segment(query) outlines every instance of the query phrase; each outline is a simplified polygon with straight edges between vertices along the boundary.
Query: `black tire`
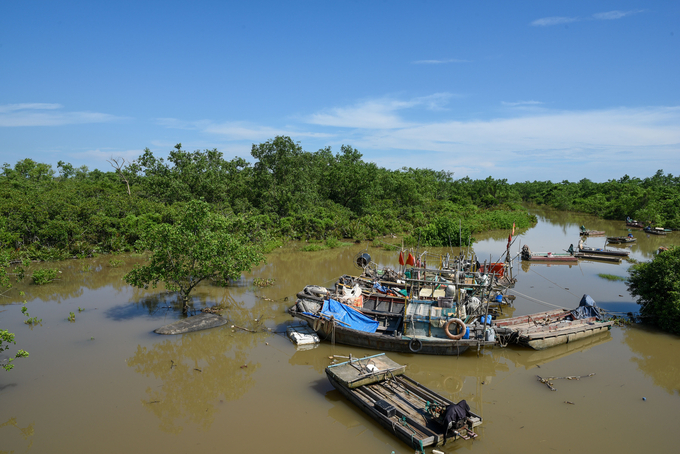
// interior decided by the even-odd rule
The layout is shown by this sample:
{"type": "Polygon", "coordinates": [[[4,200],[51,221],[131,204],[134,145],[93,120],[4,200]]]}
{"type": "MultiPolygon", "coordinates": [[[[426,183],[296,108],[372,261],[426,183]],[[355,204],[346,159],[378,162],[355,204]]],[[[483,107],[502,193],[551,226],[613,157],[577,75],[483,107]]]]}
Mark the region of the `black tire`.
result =
{"type": "Polygon", "coordinates": [[[409,350],[414,353],[418,353],[422,348],[423,345],[421,340],[416,338],[412,338],[409,343],[408,346],[409,346],[409,350]],[[416,347],[417,344],[417,349],[416,347]]]}

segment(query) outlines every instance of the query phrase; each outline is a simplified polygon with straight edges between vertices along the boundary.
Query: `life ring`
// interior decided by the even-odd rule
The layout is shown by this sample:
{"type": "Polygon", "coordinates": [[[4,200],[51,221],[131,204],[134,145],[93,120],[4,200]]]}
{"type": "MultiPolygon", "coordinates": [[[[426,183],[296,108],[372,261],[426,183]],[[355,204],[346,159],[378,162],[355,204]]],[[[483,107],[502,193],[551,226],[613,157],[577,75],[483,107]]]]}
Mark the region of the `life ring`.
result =
{"type": "Polygon", "coordinates": [[[458,340],[462,339],[466,332],[466,327],[465,323],[461,320],[455,318],[448,321],[444,327],[445,333],[448,338],[452,340],[458,340]],[[455,322],[460,328],[461,333],[454,335],[450,333],[449,327],[455,322]]]}
{"type": "Polygon", "coordinates": [[[411,352],[415,353],[419,352],[422,348],[422,342],[420,339],[416,338],[412,338],[409,343],[408,345],[411,352]],[[416,345],[417,343],[417,347],[416,349],[416,345]]]}

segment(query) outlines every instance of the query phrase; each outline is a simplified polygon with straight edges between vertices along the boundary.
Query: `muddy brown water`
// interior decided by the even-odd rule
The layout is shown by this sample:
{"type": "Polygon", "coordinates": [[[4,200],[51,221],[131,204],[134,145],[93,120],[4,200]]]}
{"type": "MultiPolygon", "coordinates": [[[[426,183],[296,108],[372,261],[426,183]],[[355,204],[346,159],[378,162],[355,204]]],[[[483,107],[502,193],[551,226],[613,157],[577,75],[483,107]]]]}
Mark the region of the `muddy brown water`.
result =
{"type": "MultiPolygon", "coordinates": [[[[194,306],[225,304],[230,323],[222,328],[176,336],[158,336],[151,331],[178,318],[173,295],[161,288],[141,291],[125,285],[121,276],[144,257],[130,255],[35,265],[60,268],[60,280],[43,286],[22,282],[1,298],[0,325],[16,334],[17,345],[1,356],[22,347],[31,353],[29,359],[19,359],[11,372],[0,371],[0,453],[243,452],[268,453],[414,453],[414,449],[404,444],[359,411],[332,388],[323,373],[331,355],[360,356],[377,352],[324,343],[308,350],[298,349],[280,333],[294,320],[284,312],[305,284],[330,285],[341,273],[355,274],[353,256],[366,249],[366,243],[329,251],[304,253],[294,244],[269,254],[268,262],[227,289],[203,284],[196,292],[194,306]],[[25,298],[29,314],[43,320],[39,326],[26,326],[19,307],[25,298]],[[263,289],[252,285],[255,277],[276,279],[275,285],[263,289]],[[111,267],[111,258],[125,261],[123,265],[111,267]],[[75,322],[67,321],[70,311],[75,314],[75,322]]],[[[512,347],[488,349],[451,358],[388,353],[397,362],[408,364],[407,374],[454,400],[465,399],[484,419],[477,440],[453,442],[439,450],[488,453],[603,452],[676,452],[680,439],[676,418],[680,403],[680,338],[640,326],[614,327],[609,333],[543,351],[512,347]],[[555,380],[553,393],[535,377],[593,374],[581,380],[555,380]]],[[[575,308],[583,294],[590,294],[603,308],[624,313],[638,309],[623,282],[603,280],[598,273],[626,276],[629,263],[615,264],[583,261],[578,265],[515,264],[517,299],[508,314],[519,315],[549,309],[554,305],[575,308]]],[[[606,221],[571,213],[538,211],[539,225],[519,234],[511,249],[517,253],[521,244],[529,244],[532,250],[559,252],[578,241],[579,225],[613,235],[628,234],[622,222],[606,221]]],[[[680,244],[680,232],[654,238],[634,230],[637,241],[630,254],[637,260],[649,260],[660,245],[680,244]]],[[[474,248],[479,257],[496,260],[505,246],[509,231],[479,235],[474,248]]],[[[398,253],[369,248],[369,253],[380,266],[398,266],[398,253]]],[[[604,238],[588,238],[588,246],[604,246],[604,238]]]]}

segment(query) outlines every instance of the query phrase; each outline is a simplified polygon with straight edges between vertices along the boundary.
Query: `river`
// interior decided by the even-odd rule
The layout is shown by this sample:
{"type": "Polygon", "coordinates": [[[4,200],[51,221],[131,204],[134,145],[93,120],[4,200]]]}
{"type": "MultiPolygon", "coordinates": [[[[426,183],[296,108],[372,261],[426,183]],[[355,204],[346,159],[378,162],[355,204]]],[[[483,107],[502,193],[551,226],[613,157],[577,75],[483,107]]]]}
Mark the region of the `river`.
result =
{"type": "MultiPolygon", "coordinates": [[[[123,274],[145,258],[139,255],[109,256],[32,266],[60,268],[59,280],[39,287],[24,280],[0,298],[0,326],[16,334],[17,346],[30,352],[30,358],[16,360],[13,371],[0,371],[0,453],[94,453],[150,452],[177,453],[247,452],[260,453],[411,453],[415,452],[363,414],[333,389],[323,373],[331,355],[360,356],[376,352],[326,343],[310,349],[298,349],[284,336],[286,326],[294,321],[284,310],[294,302],[295,294],[308,284],[329,285],[341,274],[358,274],[352,258],[366,248],[379,266],[398,267],[398,255],[363,243],[329,251],[301,252],[299,243],[286,246],[268,255],[268,261],[228,289],[206,284],[196,289],[194,306],[224,304],[231,323],[216,329],[177,336],[157,336],[153,330],[180,317],[172,307],[175,297],[161,287],[145,291],[131,288],[122,281],[123,274]],[[30,315],[43,320],[38,326],[27,326],[19,308],[24,299],[30,315]],[[275,285],[262,288],[252,285],[255,277],[275,279],[275,285]],[[76,321],[67,320],[72,311],[76,321]]],[[[463,450],[475,453],[615,452],[675,452],[680,441],[676,418],[680,403],[680,338],[639,325],[619,327],[596,337],[540,351],[517,347],[485,349],[479,356],[473,350],[457,358],[388,353],[395,361],[408,365],[407,374],[455,401],[465,399],[485,420],[475,441],[460,440],[438,449],[445,452],[463,450]],[[579,380],[554,380],[555,392],[536,380],[539,376],[591,375],[579,380]]],[[[516,299],[508,313],[519,315],[560,307],[575,308],[583,294],[590,294],[601,307],[618,312],[634,312],[638,308],[623,282],[601,279],[600,272],[625,277],[630,263],[615,264],[583,261],[576,266],[515,263],[516,299]]],[[[524,243],[534,251],[559,252],[578,242],[579,225],[613,235],[627,235],[624,223],[571,213],[534,210],[540,219],[536,227],[518,233],[511,250],[516,254],[524,243]]],[[[680,244],[680,231],[655,238],[634,230],[638,242],[631,247],[634,260],[650,260],[659,246],[680,244]]],[[[478,235],[473,248],[480,258],[496,260],[507,244],[508,231],[478,235]]],[[[589,238],[586,245],[602,247],[605,238],[589,238]]]]}

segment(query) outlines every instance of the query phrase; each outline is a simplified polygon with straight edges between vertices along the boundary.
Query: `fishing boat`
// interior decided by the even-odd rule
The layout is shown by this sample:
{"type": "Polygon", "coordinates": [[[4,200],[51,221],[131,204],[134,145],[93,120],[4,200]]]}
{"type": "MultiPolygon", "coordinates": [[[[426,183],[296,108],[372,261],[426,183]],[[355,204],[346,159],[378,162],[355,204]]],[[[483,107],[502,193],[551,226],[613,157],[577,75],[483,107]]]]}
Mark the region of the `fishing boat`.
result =
{"type": "Polygon", "coordinates": [[[642,222],[635,220],[634,220],[629,217],[626,220],[626,227],[631,228],[644,229],[646,225],[642,222]]]}
{"type": "Polygon", "coordinates": [[[491,316],[483,315],[485,323],[479,323],[479,317],[466,315],[462,318],[463,306],[457,307],[449,299],[423,300],[407,300],[403,302],[389,299],[365,299],[362,307],[345,304],[331,298],[320,301],[318,297],[308,298],[298,295],[297,303],[288,309],[290,315],[306,322],[318,334],[321,339],[335,343],[383,351],[457,356],[472,348],[478,348],[495,345],[495,336],[489,325],[491,316]]]}
{"type": "Polygon", "coordinates": [[[607,233],[605,231],[591,230],[584,230],[580,231],[580,233],[581,236],[603,236],[607,233]]]}
{"type": "Polygon", "coordinates": [[[667,235],[668,232],[662,227],[652,227],[648,226],[643,229],[645,233],[656,235],[667,235]]]}
{"type": "Polygon", "coordinates": [[[591,254],[578,252],[573,255],[580,260],[590,260],[603,262],[616,263],[621,263],[622,257],[614,256],[591,254]]]}
{"type": "Polygon", "coordinates": [[[537,252],[532,252],[526,244],[522,246],[521,256],[522,260],[532,261],[551,262],[555,262],[574,263],[578,262],[578,258],[574,255],[570,253],[537,252]]]}
{"type": "Polygon", "coordinates": [[[542,350],[547,348],[585,338],[610,330],[615,321],[606,321],[592,298],[588,295],[583,295],[579,307],[573,310],[560,309],[493,321],[500,343],[515,343],[538,350],[542,350]]]}
{"type": "Polygon", "coordinates": [[[434,391],[422,385],[404,374],[406,366],[398,364],[383,353],[376,355],[355,359],[350,356],[349,361],[328,366],[325,370],[328,380],[342,395],[373,419],[412,448],[424,453],[424,448],[440,446],[457,439],[472,439],[478,437],[473,428],[482,425],[482,418],[473,412],[465,400],[455,403],[434,391]]]}
{"type": "Polygon", "coordinates": [[[632,234],[628,235],[630,236],[607,237],[607,241],[608,243],[617,244],[627,244],[636,242],[636,238],[632,236],[632,234]]]}
{"type": "Polygon", "coordinates": [[[578,250],[579,253],[585,254],[589,256],[608,256],[622,258],[628,257],[630,253],[630,250],[613,250],[607,249],[582,246],[578,250]]]}

